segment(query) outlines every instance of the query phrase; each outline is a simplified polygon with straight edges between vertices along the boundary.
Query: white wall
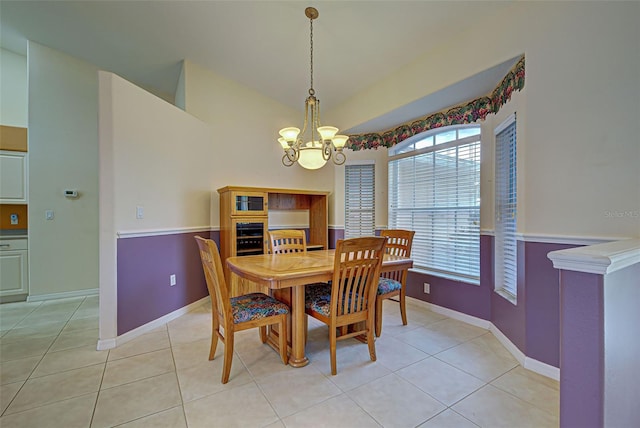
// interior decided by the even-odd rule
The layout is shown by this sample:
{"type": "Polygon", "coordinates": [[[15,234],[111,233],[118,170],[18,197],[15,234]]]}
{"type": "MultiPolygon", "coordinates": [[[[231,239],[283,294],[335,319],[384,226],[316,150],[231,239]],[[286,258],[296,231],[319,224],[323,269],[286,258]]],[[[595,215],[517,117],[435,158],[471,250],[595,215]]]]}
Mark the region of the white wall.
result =
{"type": "Polygon", "coordinates": [[[29,237],[30,297],[43,296],[56,293],[69,293],[98,288],[98,166],[97,113],[98,99],[97,68],[90,64],[30,41],[28,49],[29,87],[29,237]],[[78,199],[68,199],[63,196],[63,189],[77,189],[80,195],[78,199]],[[54,210],[54,220],[45,221],[45,210],[54,210]]]}
{"type": "Polygon", "coordinates": [[[113,178],[115,198],[114,205],[114,223],[116,232],[149,231],[178,228],[210,228],[210,201],[211,187],[215,179],[215,171],[211,165],[216,156],[212,141],[211,127],[175,106],[153,95],[116,75],[110,74],[112,94],[112,120],[113,178]],[[136,219],[136,206],[144,207],[144,219],[136,219]]]}
{"type": "MultiPolygon", "coordinates": [[[[212,225],[219,226],[219,200],[216,189],[229,185],[334,191],[332,164],[314,171],[305,170],[297,165],[286,167],[281,164],[282,149],[277,141],[279,129],[288,126],[302,126],[303,113],[295,111],[240,84],[222,77],[193,63],[185,61],[185,111],[210,124],[212,129],[214,154],[209,161],[209,167],[213,174],[211,189],[213,197],[212,225]]],[[[281,217],[280,222],[296,224],[297,219],[287,220],[281,217]]],[[[305,105],[301,99],[301,109],[305,105]]]]}
{"type": "Polygon", "coordinates": [[[637,398],[640,394],[640,364],[637,357],[640,353],[640,343],[637,339],[637,334],[634,327],[640,323],[640,314],[637,309],[640,301],[640,262],[636,264],[604,276],[605,356],[605,383],[604,387],[605,415],[604,426],[620,427],[637,425],[640,420],[640,408],[637,404],[637,398]]]}
{"type": "MultiPolygon", "coordinates": [[[[353,127],[489,68],[521,53],[526,53],[526,113],[517,119],[525,128],[526,149],[519,170],[527,178],[521,183],[523,212],[522,233],[561,236],[623,237],[640,236],[640,216],[607,217],[610,212],[640,213],[640,145],[638,139],[640,128],[637,111],[640,89],[636,77],[640,75],[640,57],[638,53],[640,2],[515,2],[503,14],[451,35],[449,42],[437,46],[430,52],[324,115],[328,123],[341,123],[344,128],[353,127]]],[[[336,192],[336,199],[343,198],[336,192]]]]}
{"type": "Polygon", "coordinates": [[[215,171],[210,164],[215,155],[209,126],[178,108],[138,87],[114,74],[100,71],[99,75],[100,85],[99,111],[100,171],[100,337],[102,341],[116,338],[117,261],[116,238],[119,233],[181,230],[210,229],[210,196],[215,171]],[[144,219],[136,219],[136,206],[143,206],[144,219]]]}
{"type": "Polygon", "coordinates": [[[28,122],[27,85],[27,57],[17,54],[8,50],[0,48],[0,124],[3,125],[19,127],[27,127],[28,122]]]}

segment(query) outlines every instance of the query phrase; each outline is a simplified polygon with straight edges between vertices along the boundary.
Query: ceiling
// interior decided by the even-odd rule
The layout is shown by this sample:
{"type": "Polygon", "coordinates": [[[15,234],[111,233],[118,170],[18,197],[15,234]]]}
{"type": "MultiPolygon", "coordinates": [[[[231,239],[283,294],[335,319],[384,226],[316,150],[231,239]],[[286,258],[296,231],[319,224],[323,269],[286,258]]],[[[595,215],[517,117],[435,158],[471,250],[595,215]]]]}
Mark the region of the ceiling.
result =
{"type": "MultiPolygon", "coordinates": [[[[501,11],[513,3],[505,1],[192,1],[183,0],[163,1],[19,1],[1,0],[0,5],[1,41],[2,47],[25,55],[28,39],[87,61],[156,93],[174,95],[178,79],[181,61],[185,59],[245,85],[295,109],[302,109],[310,84],[309,21],[303,13],[306,6],[315,6],[320,16],[314,22],[314,87],[324,109],[330,109],[427,52],[454,32],[501,11]]],[[[423,114],[488,93],[507,72],[512,62],[507,62],[475,80],[460,83],[457,87],[417,102],[423,114]]],[[[357,133],[416,117],[414,105],[390,113],[388,117],[360,126],[357,133]]]]}

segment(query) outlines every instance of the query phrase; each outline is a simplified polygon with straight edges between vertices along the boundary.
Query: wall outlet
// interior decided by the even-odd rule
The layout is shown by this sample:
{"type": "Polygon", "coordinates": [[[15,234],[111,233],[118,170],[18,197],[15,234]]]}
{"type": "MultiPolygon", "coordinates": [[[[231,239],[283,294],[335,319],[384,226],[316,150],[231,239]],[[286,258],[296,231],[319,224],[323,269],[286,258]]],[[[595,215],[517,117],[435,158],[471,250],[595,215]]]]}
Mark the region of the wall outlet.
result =
{"type": "Polygon", "coordinates": [[[54,218],[54,211],[52,210],[46,210],[45,212],[45,216],[46,220],[53,220],[54,218]]]}
{"type": "Polygon", "coordinates": [[[13,225],[18,225],[19,221],[18,220],[18,214],[12,213],[10,216],[10,224],[13,225]]]}
{"type": "Polygon", "coordinates": [[[424,293],[429,294],[430,294],[430,284],[425,282],[423,285],[424,289],[424,293]]]}
{"type": "Polygon", "coordinates": [[[171,274],[170,277],[170,286],[175,286],[176,284],[176,276],[175,274],[171,274]]]}
{"type": "Polygon", "coordinates": [[[143,219],[144,217],[144,210],[143,206],[136,206],[136,219],[143,219]]]}

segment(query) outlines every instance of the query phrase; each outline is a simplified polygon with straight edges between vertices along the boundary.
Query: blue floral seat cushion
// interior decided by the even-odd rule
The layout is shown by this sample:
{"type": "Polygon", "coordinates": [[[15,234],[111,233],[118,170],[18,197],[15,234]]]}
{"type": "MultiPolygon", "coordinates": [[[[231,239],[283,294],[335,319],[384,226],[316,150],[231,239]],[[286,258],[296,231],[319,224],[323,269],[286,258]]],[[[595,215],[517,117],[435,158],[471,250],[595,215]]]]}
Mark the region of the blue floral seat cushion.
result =
{"type": "Polygon", "coordinates": [[[309,285],[306,287],[305,300],[305,307],[321,314],[328,316],[330,312],[331,290],[331,284],[318,283],[318,284],[309,285]]]}
{"type": "Polygon", "coordinates": [[[255,320],[277,315],[285,314],[289,313],[289,309],[287,305],[263,293],[252,293],[246,295],[230,298],[234,324],[255,320]]]}
{"type": "MultiPolygon", "coordinates": [[[[331,303],[331,294],[332,288],[330,283],[328,284],[318,284],[306,287],[305,302],[305,308],[310,309],[323,315],[328,316],[330,315],[331,303]]],[[[350,305],[350,298],[346,305],[350,305]]]]}
{"type": "Polygon", "coordinates": [[[378,284],[377,294],[380,295],[386,294],[391,292],[400,290],[402,286],[400,282],[395,280],[383,277],[380,277],[378,284]]]}

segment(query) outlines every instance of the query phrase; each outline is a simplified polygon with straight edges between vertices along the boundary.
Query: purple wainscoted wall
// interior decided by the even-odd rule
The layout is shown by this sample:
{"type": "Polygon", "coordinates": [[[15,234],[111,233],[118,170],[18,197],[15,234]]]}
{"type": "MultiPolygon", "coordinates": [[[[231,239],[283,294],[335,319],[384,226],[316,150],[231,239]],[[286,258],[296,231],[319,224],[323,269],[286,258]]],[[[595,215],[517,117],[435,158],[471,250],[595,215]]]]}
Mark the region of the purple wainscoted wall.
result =
{"type": "MultiPolygon", "coordinates": [[[[492,323],[515,345],[528,357],[555,367],[560,367],[560,315],[559,276],[547,254],[552,251],[576,247],[573,245],[546,243],[526,242],[518,241],[518,291],[517,304],[514,305],[496,293],[492,293],[492,323]]],[[[490,258],[493,260],[493,251],[490,258]]]]}
{"type": "Polygon", "coordinates": [[[553,267],[553,263],[547,256],[548,252],[576,247],[574,245],[527,242],[525,246],[525,252],[526,316],[526,356],[556,367],[560,367],[560,296],[559,271],[553,267]]]}
{"type": "Polygon", "coordinates": [[[490,294],[487,289],[481,286],[443,278],[416,272],[409,272],[407,279],[407,295],[414,298],[425,301],[460,312],[486,320],[490,320],[490,294]],[[426,282],[430,284],[430,294],[423,293],[423,283],[426,282]]]}
{"type": "Polygon", "coordinates": [[[344,239],[344,229],[337,229],[329,228],[328,233],[329,231],[328,241],[329,239],[329,249],[335,249],[336,247],[337,241],[341,239],[344,239]]]}
{"type": "Polygon", "coordinates": [[[209,237],[219,243],[219,232],[200,232],[131,238],[117,239],[117,326],[118,336],[123,334],[190,304],[208,295],[200,258],[194,236],[209,237]],[[169,276],[175,273],[177,282],[175,286],[169,286],[169,276]]]}
{"type": "Polygon", "coordinates": [[[604,281],[601,275],[561,270],[560,275],[561,328],[560,391],[560,427],[602,427],[604,422],[604,281]]]}
{"type": "MultiPolygon", "coordinates": [[[[335,249],[336,247],[337,241],[341,239],[344,239],[344,229],[339,229],[329,228],[328,232],[329,232],[328,238],[329,242],[329,249],[335,249]]],[[[381,229],[377,229],[376,228],[375,233],[376,236],[380,236],[381,229]]]]}
{"type": "Polygon", "coordinates": [[[491,298],[493,270],[493,265],[487,259],[487,255],[492,255],[493,241],[491,237],[482,235],[480,240],[481,270],[480,286],[417,272],[409,272],[407,279],[407,295],[431,303],[486,320],[491,320],[491,298]],[[431,294],[424,294],[423,289],[423,282],[429,282],[431,294]]]}

